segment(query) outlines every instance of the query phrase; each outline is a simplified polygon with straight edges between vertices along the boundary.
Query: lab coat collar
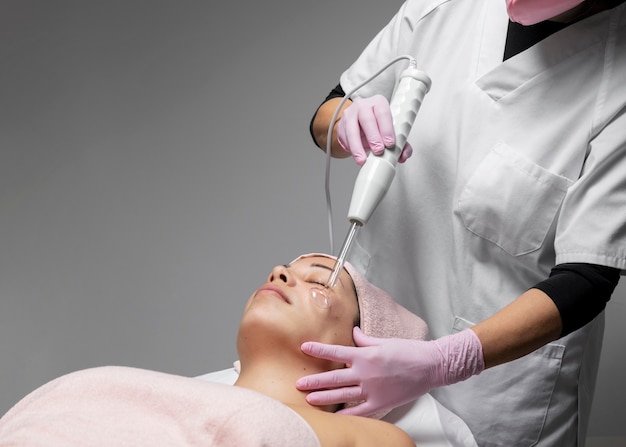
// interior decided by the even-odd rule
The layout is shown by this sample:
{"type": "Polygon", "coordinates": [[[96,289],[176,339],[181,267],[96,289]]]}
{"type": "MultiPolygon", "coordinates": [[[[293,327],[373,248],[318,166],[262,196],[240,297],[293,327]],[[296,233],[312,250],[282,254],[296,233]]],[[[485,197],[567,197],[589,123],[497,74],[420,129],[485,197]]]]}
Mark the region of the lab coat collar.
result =
{"type": "Polygon", "coordinates": [[[481,39],[481,51],[478,64],[476,85],[495,101],[497,101],[529,80],[561,63],[565,60],[591,48],[597,46],[597,51],[602,51],[609,31],[608,10],[576,23],[550,36],[528,49],[503,62],[504,47],[508,23],[508,16],[503,2],[485,2],[484,32],[481,39]]]}

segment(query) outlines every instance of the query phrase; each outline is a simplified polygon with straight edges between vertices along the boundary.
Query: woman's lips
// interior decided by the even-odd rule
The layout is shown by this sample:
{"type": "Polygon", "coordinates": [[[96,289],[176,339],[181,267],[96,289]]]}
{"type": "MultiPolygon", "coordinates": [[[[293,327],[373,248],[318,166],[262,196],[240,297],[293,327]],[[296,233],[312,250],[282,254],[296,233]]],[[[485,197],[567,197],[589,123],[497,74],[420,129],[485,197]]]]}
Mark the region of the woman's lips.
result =
{"type": "Polygon", "coordinates": [[[267,293],[274,295],[278,297],[284,301],[289,304],[291,304],[291,301],[283,291],[282,289],[276,286],[268,285],[266,285],[257,290],[257,294],[264,292],[267,293]]]}

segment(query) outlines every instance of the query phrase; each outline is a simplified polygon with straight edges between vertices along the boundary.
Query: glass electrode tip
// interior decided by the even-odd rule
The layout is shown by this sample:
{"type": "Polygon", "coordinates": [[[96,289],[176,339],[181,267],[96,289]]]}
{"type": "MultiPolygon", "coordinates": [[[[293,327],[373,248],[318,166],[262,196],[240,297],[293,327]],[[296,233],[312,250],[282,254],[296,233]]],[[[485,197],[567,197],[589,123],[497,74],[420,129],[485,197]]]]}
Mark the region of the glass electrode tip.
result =
{"type": "Polygon", "coordinates": [[[311,298],[313,302],[321,308],[326,309],[330,307],[330,298],[329,296],[331,292],[330,289],[315,288],[311,290],[311,298]]]}
{"type": "Polygon", "coordinates": [[[345,240],[340,251],[340,253],[336,260],[334,267],[328,282],[325,287],[331,289],[334,287],[345,262],[348,253],[351,246],[356,233],[358,229],[361,225],[358,221],[353,221],[345,240]]]}

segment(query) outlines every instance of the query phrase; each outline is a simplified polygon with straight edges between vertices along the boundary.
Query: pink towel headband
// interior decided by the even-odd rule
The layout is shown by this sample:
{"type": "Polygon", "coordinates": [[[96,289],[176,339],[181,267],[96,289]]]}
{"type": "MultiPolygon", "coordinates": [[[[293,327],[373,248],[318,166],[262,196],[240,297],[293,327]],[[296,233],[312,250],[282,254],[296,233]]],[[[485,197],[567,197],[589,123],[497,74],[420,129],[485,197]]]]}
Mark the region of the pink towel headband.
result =
{"type": "MultiPolygon", "coordinates": [[[[379,338],[399,338],[424,340],[428,332],[428,328],[426,324],[421,318],[397,303],[385,292],[371,283],[362,275],[356,269],[351,263],[345,262],[344,267],[354,282],[360,310],[360,328],[367,335],[379,338]]],[[[320,253],[311,253],[300,256],[292,261],[292,263],[300,259],[317,256],[325,257],[335,260],[336,257],[320,253]]]]}

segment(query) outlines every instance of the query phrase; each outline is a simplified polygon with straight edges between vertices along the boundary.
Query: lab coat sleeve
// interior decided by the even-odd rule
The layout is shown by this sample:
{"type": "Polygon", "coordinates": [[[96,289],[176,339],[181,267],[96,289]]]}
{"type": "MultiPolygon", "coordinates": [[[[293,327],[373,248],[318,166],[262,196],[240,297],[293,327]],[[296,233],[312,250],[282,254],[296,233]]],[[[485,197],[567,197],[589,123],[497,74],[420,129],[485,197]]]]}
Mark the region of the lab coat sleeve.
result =
{"type": "Polygon", "coordinates": [[[603,50],[603,72],[598,84],[593,116],[593,124],[584,164],[578,180],[569,188],[562,206],[556,234],[555,247],[557,264],[571,262],[587,262],[621,269],[623,275],[626,270],[626,87],[624,80],[626,73],[626,11],[622,8],[611,19],[606,46],[603,50]]]}
{"type": "MultiPolygon", "coordinates": [[[[610,108],[612,102],[621,99],[621,108],[612,116],[606,120],[606,124],[591,141],[581,177],[569,188],[563,203],[558,224],[555,245],[557,264],[573,262],[583,262],[597,264],[621,269],[623,275],[626,270],[626,108],[626,87],[615,80],[614,88],[604,108],[617,109],[620,105],[610,108]]],[[[623,76],[626,71],[626,62],[618,72],[623,76]]],[[[625,52],[626,48],[619,50],[625,52]]]]}
{"type": "MultiPolygon", "coordinates": [[[[395,58],[402,55],[410,55],[416,59],[418,68],[422,68],[413,34],[415,26],[431,12],[447,2],[447,0],[408,0],[400,8],[395,15],[365,48],[359,57],[341,76],[340,83],[344,90],[348,92],[367,79],[395,58]]],[[[398,79],[398,76],[407,65],[407,61],[401,61],[391,66],[352,95],[352,98],[367,97],[377,94],[381,94],[390,99],[398,79]]]]}

